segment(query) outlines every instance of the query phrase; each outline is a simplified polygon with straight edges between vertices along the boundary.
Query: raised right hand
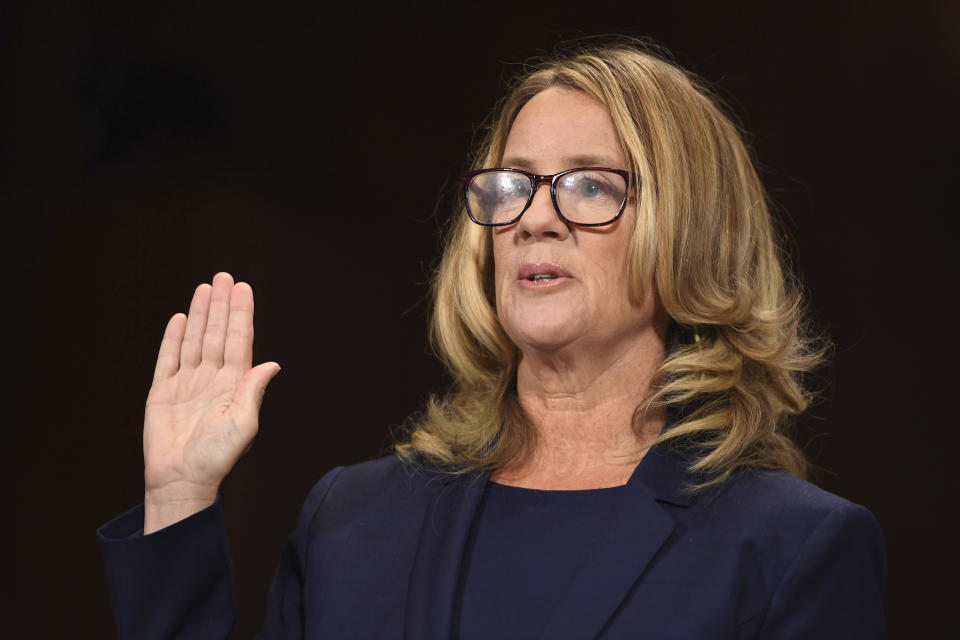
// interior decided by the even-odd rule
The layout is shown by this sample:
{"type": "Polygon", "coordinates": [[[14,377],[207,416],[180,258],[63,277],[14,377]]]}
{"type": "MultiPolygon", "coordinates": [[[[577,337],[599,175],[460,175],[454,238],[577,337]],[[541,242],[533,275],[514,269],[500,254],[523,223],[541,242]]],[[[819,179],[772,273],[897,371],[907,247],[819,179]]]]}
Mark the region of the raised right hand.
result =
{"type": "Polygon", "coordinates": [[[252,367],[254,295],[250,286],[242,282],[235,284],[229,274],[220,272],[214,276],[212,285],[202,283],[195,291],[187,317],[178,312],[168,322],[160,348],[153,381],[146,403],[143,439],[145,471],[145,535],[205,508],[214,502],[221,482],[251,443],[258,430],[258,414],[266,387],[281,368],[274,361],[252,367]]]}

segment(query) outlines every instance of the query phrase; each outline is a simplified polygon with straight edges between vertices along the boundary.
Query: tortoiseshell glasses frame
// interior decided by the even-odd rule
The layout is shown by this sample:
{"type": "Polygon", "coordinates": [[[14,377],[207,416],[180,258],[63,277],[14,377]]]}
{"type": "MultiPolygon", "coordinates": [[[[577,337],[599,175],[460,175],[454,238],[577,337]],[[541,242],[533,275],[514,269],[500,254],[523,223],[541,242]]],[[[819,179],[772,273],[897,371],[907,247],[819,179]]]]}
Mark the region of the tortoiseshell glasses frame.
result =
{"type": "Polygon", "coordinates": [[[479,225],[493,227],[510,225],[518,221],[529,208],[540,185],[549,183],[551,198],[556,212],[563,222],[580,226],[593,227],[609,225],[621,216],[629,199],[631,187],[635,184],[635,175],[625,170],[603,167],[578,167],[553,174],[537,174],[516,168],[495,168],[481,169],[464,174],[460,179],[464,189],[464,198],[468,215],[472,221],[479,225]],[[605,172],[615,174],[623,178],[625,185],[623,196],[616,213],[608,219],[598,222],[580,222],[569,218],[563,214],[558,201],[557,190],[558,180],[573,173],[582,171],[605,172]],[[530,192],[526,202],[517,215],[507,221],[495,222],[479,219],[471,206],[471,197],[470,188],[477,176],[495,173],[521,174],[530,180],[530,192]]]}

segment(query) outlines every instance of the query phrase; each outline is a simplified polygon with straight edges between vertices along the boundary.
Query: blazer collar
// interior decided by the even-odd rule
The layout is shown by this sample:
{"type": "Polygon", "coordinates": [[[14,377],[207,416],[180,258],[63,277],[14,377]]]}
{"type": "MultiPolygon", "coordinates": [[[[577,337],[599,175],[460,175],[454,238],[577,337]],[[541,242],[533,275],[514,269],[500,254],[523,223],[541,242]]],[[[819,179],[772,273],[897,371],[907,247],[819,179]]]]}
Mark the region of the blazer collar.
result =
{"type": "MultiPolygon", "coordinates": [[[[694,497],[683,491],[690,478],[685,469],[683,458],[671,451],[656,447],[650,449],[638,465],[627,484],[620,503],[606,523],[597,523],[601,533],[576,571],[561,600],[542,633],[542,638],[595,638],[642,574],[649,563],[674,530],[675,522],[661,503],[685,506],[692,504],[694,497]]],[[[404,635],[412,640],[456,637],[454,618],[458,586],[464,550],[489,474],[484,471],[473,471],[460,476],[435,477],[430,483],[435,489],[425,511],[408,590],[404,635]]]]}

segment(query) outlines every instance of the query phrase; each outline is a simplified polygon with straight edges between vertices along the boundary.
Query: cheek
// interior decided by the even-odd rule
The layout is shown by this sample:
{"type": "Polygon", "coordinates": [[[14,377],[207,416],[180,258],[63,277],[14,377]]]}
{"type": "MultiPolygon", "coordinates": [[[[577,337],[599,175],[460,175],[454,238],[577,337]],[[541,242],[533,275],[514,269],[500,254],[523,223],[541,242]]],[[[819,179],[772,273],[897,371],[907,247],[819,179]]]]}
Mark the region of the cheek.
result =
{"type": "Polygon", "coordinates": [[[599,316],[617,322],[634,311],[634,293],[629,271],[629,242],[609,243],[602,247],[597,247],[597,251],[591,253],[589,270],[593,275],[590,284],[592,303],[599,316]]]}
{"type": "Polygon", "coordinates": [[[592,283],[595,290],[607,298],[601,302],[615,303],[620,297],[613,294],[629,290],[628,262],[627,249],[622,243],[603,243],[591,248],[585,261],[588,265],[588,271],[593,275],[592,283]]]}
{"type": "Polygon", "coordinates": [[[506,233],[493,231],[492,236],[492,255],[494,262],[494,292],[498,308],[499,310],[499,303],[505,282],[509,277],[509,266],[510,262],[508,258],[509,246],[506,233]]]}

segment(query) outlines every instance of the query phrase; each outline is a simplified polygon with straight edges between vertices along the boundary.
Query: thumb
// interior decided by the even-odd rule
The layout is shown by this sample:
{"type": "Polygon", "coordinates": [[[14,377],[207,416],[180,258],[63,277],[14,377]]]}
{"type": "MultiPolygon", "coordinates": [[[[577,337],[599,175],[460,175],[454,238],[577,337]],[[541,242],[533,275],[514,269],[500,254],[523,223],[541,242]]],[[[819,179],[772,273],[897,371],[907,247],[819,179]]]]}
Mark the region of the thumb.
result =
{"type": "Polygon", "coordinates": [[[254,367],[247,371],[241,379],[235,395],[235,402],[243,412],[256,416],[259,411],[267,385],[281,369],[280,365],[274,362],[267,362],[254,367]]]}

